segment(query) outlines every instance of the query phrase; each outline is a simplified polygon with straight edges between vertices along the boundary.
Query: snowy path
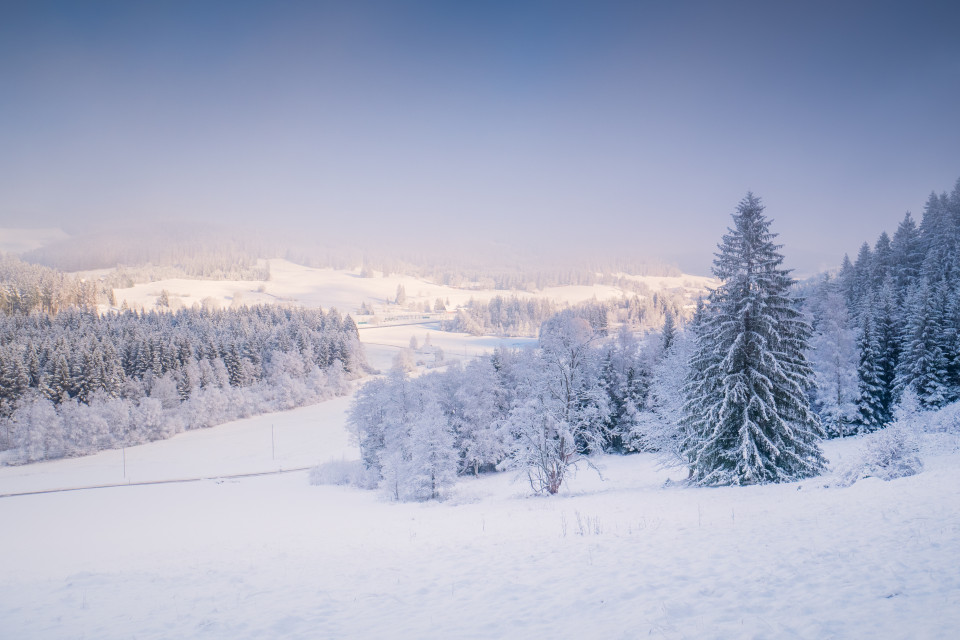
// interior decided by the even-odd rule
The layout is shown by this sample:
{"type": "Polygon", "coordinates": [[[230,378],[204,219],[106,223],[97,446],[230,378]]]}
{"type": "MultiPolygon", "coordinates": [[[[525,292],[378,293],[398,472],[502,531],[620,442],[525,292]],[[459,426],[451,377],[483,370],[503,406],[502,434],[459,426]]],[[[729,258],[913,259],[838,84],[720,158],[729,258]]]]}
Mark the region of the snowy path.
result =
{"type": "Polygon", "coordinates": [[[64,488],[24,491],[0,494],[0,498],[57,493],[126,487],[134,487],[152,485],[189,483],[212,480],[220,482],[222,481],[306,471],[312,467],[298,467],[298,468],[248,473],[243,473],[215,476],[208,476],[133,482],[68,487],[64,488]]]}

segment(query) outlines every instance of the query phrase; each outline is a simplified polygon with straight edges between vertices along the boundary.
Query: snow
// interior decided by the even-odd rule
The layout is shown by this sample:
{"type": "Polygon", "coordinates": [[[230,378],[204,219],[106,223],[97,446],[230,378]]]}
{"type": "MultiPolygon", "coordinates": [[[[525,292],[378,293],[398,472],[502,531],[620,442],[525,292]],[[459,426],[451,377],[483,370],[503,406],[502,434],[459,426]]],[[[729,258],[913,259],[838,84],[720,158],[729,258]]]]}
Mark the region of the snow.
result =
{"type": "Polygon", "coordinates": [[[617,277],[624,278],[644,284],[654,290],[687,290],[693,292],[699,292],[709,288],[714,288],[719,285],[719,280],[708,276],[699,276],[688,274],[677,276],[662,276],[634,275],[620,272],[617,277]]]}
{"type": "MultiPolygon", "coordinates": [[[[659,469],[651,455],[598,458],[605,480],[585,467],[557,497],[532,497],[524,479],[508,474],[461,479],[448,501],[396,505],[376,493],[351,488],[308,485],[307,472],[1,498],[0,638],[488,638],[492,637],[623,638],[954,638],[960,630],[960,450],[957,435],[936,434],[921,474],[888,482],[868,478],[842,489],[828,476],[790,484],[735,488],[685,488],[664,482],[684,475],[659,469]]],[[[130,480],[261,470],[357,456],[343,429],[346,400],[339,399],[313,407],[246,420],[126,450],[130,480]],[[277,428],[277,461],[271,459],[270,424],[277,428]]],[[[120,476],[117,450],[87,458],[0,469],[0,493],[59,484],[83,484],[120,476]]],[[[862,439],[849,438],[824,447],[836,467],[856,457],[862,439]]]]}
{"type": "Polygon", "coordinates": [[[307,467],[329,459],[359,458],[344,425],[344,416],[351,398],[342,397],[319,404],[283,412],[262,415],[209,428],[185,432],[173,438],[128,448],[102,451],[93,455],[20,466],[0,467],[0,494],[111,484],[124,484],[198,478],[214,478],[227,475],[255,473],[307,467]]]}
{"type": "MultiPolygon", "coordinates": [[[[474,358],[490,352],[497,347],[514,348],[537,344],[535,338],[500,338],[488,336],[472,336],[468,334],[440,331],[438,323],[429,322],[422,324],[387,326],[360,326],[359,331],[360,340],[364,345],[368,362],[375,369],[386,371],[392,366],[392,359],[398,351],[409,347],[411,337],[415,337],[422,349],[428,338],[431,345],[443,349],[446,360],[474,358]]],[[[429,360],[431,356],[423,354],[422,358],[429,360]]]]}
{"type": "MultiPolygon", "coordinates": [[[[330,460],[356,460],[359,454],[344,426],[349,398],[184,433],[171,439],[79,458],[0,468],[0,495],[99,485],[130,485],[0,498],[0,638],[475,638],[541,636],[560,638],[956,638],[960,633],[960,443],[951,432],[923,436],[924,469],[917,475],[885,482],[871,477],[842,488],[837,475],[861,456],[862,437],[826,442],[832,474],[795,483],[757,487],[687,488],[675,484],[685,473],[660,469],[652,455],[598,457],[604,480],[585,466],[556,497],[533,497],[525,478],[507,473],[459,480],[447,502],[393,504],[376,492],[343,487],[309,485],[306,467],[330,460]],[[247,478],[233,475],[292,470],[247,478]]],[[[347,272],[306,268],[274,260],[265,293],[249,282],[166,281],[117,291],[119,297],[149,307],[162,288],[190,303],[211,295],[227,305],[239,290],[245,303],[286,301],[352,312],[363,300],[389,300],[402,282],[410,299],[463,301],[486,294],[445,288],[402,276],[366,279],[347,272]]],[[[439,332],[433,320],[418,324],[360,327],[370,364],[384,371],[412,336],[442,348],[448,359],[474,357],[497,346],[532,342],[439,332]]],[[[571,287],[552,297],[591,297],[596,293],[571,287]]]]}
{"type": "MultiPolygon", "coordinates": [[[[450,301],[451,308],[464,305],[471,299],[486,301],[496,296],[545,297],[556,301],[574,304],[594,299],[603,300],[634,295],[617,287],[606,285],[549,287],[537,292],[509,291],[490,289],[463,289],[433,283],[417,277],[395,274],[384,277],[361,278],[359,269],[353,271],[306,267],[281,259],[269,259],[270,281],[249,281],[170,279],[114,289],[117,305],[140,306],[146,309],[153,309],[162,290],[167,290],[171,298],[171,306],[182,304],[189,307],[210,298],[223,308],[236,302],[250,305],[259,303],[270,304],[284,303],[312,307],[335,308],[344,313],[355,314],[362,303],[366,302],[382,312],[402,312],[400,307],[387,304],[394,301],[399,284],[405,288],[407,300],[404,307],[419,306],[426,302],[432,306],[437,298],[450,301]]],[[[691,291],[700,291],[713,280],[695,276],[664,277],[648,276],[629,276],[634,280],[645,283],[653,290],[685,288],[691,291]]]]}

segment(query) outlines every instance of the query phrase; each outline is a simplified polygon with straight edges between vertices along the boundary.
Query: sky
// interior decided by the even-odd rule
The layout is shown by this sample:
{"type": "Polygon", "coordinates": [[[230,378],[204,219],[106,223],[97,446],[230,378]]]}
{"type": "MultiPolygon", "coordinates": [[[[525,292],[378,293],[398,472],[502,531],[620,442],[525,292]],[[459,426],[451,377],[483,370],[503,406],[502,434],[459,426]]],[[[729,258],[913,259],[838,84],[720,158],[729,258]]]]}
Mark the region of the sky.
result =
{"type": "Polygon", "coordinates": [[[831,267],[885,230],[892,233],[908,209],[919,219],[930,191],[950,191],[960,174],[960,4],[948,2],[522,2],[189,2],[3,0],[0,4],[0,226],[59,226],[71,233],[136,222],[203,221],[357,243],[364,239],[450,248],[466,242],[497,242],[565,255],[606,254],[665,260],[693,273],[708,273],[713,253],[739,201],[750,190],[763,199],[789,265],[804,274],[831,267]]]}

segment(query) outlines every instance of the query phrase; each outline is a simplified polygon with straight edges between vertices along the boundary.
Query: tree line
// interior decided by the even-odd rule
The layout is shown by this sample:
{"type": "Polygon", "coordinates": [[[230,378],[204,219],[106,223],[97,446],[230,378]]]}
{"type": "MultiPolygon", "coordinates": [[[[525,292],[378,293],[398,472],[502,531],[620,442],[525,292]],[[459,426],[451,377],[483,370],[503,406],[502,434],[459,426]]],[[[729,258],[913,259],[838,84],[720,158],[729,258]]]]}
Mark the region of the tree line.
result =
{"type": "Polygon", "coordinates": [[[606,327],[595,324],[579,310],[565,309],[550,317],[540,328],[537,348],[525,349],[498,348],[491,356],[410,379],[400,368],[361,387],[350,408],[348,422],[357,438],[365,471],[362,485],[379,487],[394,499],[427,499],[440,496],[460,475],[510,468],[524,470],[534,491],[556,493],[566,478],[580,466],[590,465],[589,455],[599,452],[628,453],[663,444],[663,430],[647,429],[657,397],[651,385],[676,360],[674,342],[680,338],[670,313],[663,330],[642,341],[625,326],[611,336],[606,327]]]}
{"type": "Polygon", "coordinates": [[[838,274],[821,278],[810,287],[808,306],[815,332],[811,354],[817,381],[814,403],[830,435],[842,435],[875,430],[893,421],[895,407],[907,396],[914,396],[923,409],[936,409],[960,399],[960,179],[950,193],[930,193],[919,226],[908,212],[891,237],[884,231],[872,246],[864,242],[854,262],[846,255],[838,274]]]}
{"type": "Polygon", "coordinates": [[[34,311],[38,311],[55,314],[64,309],[74,306],[92,306],[97,304],[101,291],[97,284],[62,272],[52,268],[27,263],[11,254],[0,253],[0,314],[26,314],[34,311]]]}
{"type": "Polygon", "coordinates": [[[73,455],[170,436],[181,430],[210,425],[271,410],[289,409],[346,391],[346,379],[363,373],[365,362],[354,321],[332,310],[260,306],[219,311],[185,309],[173,313],[147,312],[98,313],[89,308],[73,307],[54,315],[42,312],[0,316],[0,451],[10,451],[6,459],[22,461],[73,455]]]}
{"type": "MultiPolygon", "coordinates": [[[[536,336],[542,324],[566,306],[561,303],[544,298],[496,295],[487,301],[470,299],[467,304],[458,309],[455,316],[441,323],[441,330],[468,333],[472,335],[492,335],[508,337],[536,336]]],[[[611,324],[625,325],[636,331],[647,332],[660,329],[667,313],[680,318],[687,314],[687,304],[683,294],[672,292],[649,292],[642,297],[636,295],[608,301],[591,301],[571,307],[575,313],[585,318],[603,334],[611,324]]]]}

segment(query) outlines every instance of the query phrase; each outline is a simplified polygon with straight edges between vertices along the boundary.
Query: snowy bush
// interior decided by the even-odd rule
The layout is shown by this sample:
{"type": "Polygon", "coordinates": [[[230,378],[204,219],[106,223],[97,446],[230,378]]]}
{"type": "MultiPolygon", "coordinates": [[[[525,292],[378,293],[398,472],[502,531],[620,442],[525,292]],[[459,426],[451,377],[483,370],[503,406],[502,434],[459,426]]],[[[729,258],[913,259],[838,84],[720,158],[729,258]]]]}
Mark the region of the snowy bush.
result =
{"type": "Polygon", "coordinates": [[[416,367],[414,352],[408,348],[400,351],[393,357],[392,368],[399,371],[408,372],[413,371],[416,367]]]}
{"type": "Polygon", "coordinates": [[[866,439],[863,457],[864,469],[874,476],[887,480],[914,475],[922,470],[923,465],[919,455],[919,449],[916,437],[907,427],[901,424],[896,424],[878,433],[876,437],[866,439]]]}
{"type": "Polygon", "coordinates": [[[904,425],[909,425],[914,433],[937,434],[935,433],[960,435],[960,402],[955,402],[937,410],[929,411],[923,410],[917,396],[910,388],[903,392],[900,402],[893,412],[897,423],[904,425]]]}
{"type": "Polygon", "coordinates": [[[864,438],[864,445],[858,460],[840,473],[842,486],[848,486],[863,478],[872,477],[888,480],[915,475],[922,471],[923,465],[920,455],[918,441],[915,433],[911,427],[904,423],[899,422],[864,438]]]}
{"type": "Polygon", "coordinates": [[[925,431],[933,433],[939,433],[960,434],[960,402],[955,402],[938,411],[929,413],[925,415],[924,426],[925,431]]]}
{"type": "Polygon", "coordinates": [[[365,470],[360,460],[344,460],[332,460],[318,465],[310,470],[309,481],[311,485],[332,485],[343,486],[347,485],[363,487],[367,487],[365,470]]]}

